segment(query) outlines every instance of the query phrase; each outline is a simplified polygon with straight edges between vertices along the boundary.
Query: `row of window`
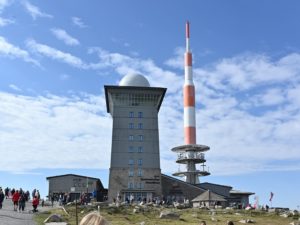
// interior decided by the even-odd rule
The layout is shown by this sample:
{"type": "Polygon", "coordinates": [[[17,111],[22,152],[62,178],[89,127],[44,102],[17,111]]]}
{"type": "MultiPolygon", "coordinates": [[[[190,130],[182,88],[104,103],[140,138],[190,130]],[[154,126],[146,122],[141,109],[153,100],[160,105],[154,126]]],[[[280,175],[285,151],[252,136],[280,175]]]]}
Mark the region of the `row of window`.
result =
{"type": "MultiPolygon", "coordinates": [[[[143,172],[142,169],[138,169],[137,177],[138,176],[140,177],[143,176],[143,172]]],[[[134,170],[131,168],[129,171],[129,176],[132,177],[134,176],[134,170]]]]}
{"type": "MultiPolygon", "coordinates": [[[[141,166],[143,164],[143,160],[142,159],[138,159],[137,161],[137,165],[141,166]]],[[[129,159],[129,163],[127,164],[132,165],[136,164],[134,163],[134,159],[129,159]]]]}
{"type": "MultiPolygon", "coordinates": [[[[129,112],[129,118],[134,118],[135,116],[134,117],[134,112],[130,111],[132,112],[129,112]]],[[[136,117],[140,118],[143,118],[143,112],[138,112],[138,116],[136,117]]]]}
{"type": "Polygon", "coordinates": [[[142,189],[144,188],[144,184],[142,182],[138,183],[135,183],[135,186],[133,182],[129,182],[128,184],[128,188],[131,189],[135,188],[142,189]]]}
{"type": "MultiPolygon", "coordinates": [[[[129,123],[128,128],[130,129],[134,129],[135,127],[134,128],[134,123],[129,123]]],[[[143,124],[142,123],[138,123],[137,129],[138,128],[139,129],[143,129],[143,124]]]]}
{"type": "MultiPolygon", "coordinates": [[[[143,141],[144,140],[144,136],[142,135],[137,135],[137,140],[139,141],[143,141]]],[[[128,138],[129,141],[134,141],[134,135],[129,135],[128,138]]]]}
{"type": "MultiPolygon", "coordinates": [[[[130,153],[134,153],[136,151],[135,147],[131,146],[128,147],[128,152],[130,153]]],[[[142,153],[143,152],[143,148],[144,147],[141,146],[137,147],[137,151],[138,153],[142,153]]]]}

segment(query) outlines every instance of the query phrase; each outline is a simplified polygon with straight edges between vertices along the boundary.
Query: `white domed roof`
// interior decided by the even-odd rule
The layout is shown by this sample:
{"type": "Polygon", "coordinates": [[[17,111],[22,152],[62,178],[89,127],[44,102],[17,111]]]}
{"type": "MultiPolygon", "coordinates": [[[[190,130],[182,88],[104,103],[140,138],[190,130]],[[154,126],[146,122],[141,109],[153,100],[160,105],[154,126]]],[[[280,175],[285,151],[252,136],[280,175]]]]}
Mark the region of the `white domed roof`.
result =
{"type": "Polygon", "coordinates": [[[148,81],[143,75],[137,74],[127,74],[127,75],[123,77],[119,84],[119,86],[133,86],[146,87],[150,87],[150,85],[148,81]]]}

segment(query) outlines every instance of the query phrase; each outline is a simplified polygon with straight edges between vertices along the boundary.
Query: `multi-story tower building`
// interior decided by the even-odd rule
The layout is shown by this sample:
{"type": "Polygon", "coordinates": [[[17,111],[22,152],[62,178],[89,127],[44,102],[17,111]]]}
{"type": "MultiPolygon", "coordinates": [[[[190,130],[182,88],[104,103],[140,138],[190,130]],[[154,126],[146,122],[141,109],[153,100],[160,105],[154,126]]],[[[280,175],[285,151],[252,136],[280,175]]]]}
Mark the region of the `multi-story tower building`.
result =
{"type": "Polygon", "coordinates": [[[132,197],[136,200],[141,199],[152,199],[153,197],[161,195],[161,175],[159,145],[158,118],[159,110],[167,88],[151,87],[148,81],[144,76],[137,74],[128,74],[120,81],[119,86],[105,86],[105,94],[106,98],[107,112],[111,114],[113,121],[111,157],[109,180],[108,200],[111,201],[121,195],[122,200],[131,199],[132,197]]]}

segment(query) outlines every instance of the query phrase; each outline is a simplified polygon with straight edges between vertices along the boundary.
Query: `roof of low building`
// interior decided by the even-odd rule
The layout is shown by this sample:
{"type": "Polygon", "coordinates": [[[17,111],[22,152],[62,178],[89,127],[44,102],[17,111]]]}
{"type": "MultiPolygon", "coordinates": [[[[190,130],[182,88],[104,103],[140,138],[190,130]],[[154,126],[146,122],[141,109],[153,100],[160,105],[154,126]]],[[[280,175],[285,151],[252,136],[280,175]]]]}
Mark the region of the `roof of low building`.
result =
{"type": "Polygon", "coordinates": [[[96,178],[87,176],[72,174],[62,174],[64,175],[59,175],[46,177],[47,180],[54,178],[62,177],[69,176],[74,176],[82,178],[89,179],[100,180],[100,182],[102,181],[98,178],[96,178]]]}
{"type": "Polygon", "coordinates": [[[234,194],[239,195],[252,195],[256,193],[251,192],[242,191],[236,190],[232,190],[231,189],[230,194],[236,195],[234,194]]]}
{"type": "Polygon", "coordinates": [[[219,201],[228,201],[220,195],[217,194],[209,190],[208,190],[203,193],[199,195],[191,201],[194,202],[209,202],[213,201],[213,202],[217,201],[221,202],[219,201]]]}
{"type": "Polygon", "coordinates": [[[203,188],[192,184],[186,182],[176,178],[169,176],[165,174],[161,174],[161,176],[172,180],[177,182],[182,183],[186,185],[191,186],[200,190],[204,191],[207,190],[203,188]]]}
{"type": "Polygon", "coordinates": [[[218,184],[206,182],[201,183],[195,185],[202,187],[203,188],[206,188],[201,185],[206,185],[207,184],[208,185],[219,186],[223,187],[232,188],[231,186],[218,184]]]}

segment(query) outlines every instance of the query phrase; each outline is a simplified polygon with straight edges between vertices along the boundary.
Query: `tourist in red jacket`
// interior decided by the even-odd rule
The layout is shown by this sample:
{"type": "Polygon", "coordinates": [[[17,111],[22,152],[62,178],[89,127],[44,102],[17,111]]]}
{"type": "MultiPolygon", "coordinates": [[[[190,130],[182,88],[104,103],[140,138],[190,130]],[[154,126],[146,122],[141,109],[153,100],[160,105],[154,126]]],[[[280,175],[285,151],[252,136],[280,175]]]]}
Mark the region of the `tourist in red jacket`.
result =
{"type": "Polygon", "coordinates": [[[16,191],[15,191],[12,197],[12,199],[14,206],[14,211],[17,211],[18,207],[18,203],[20,195],[18,190],[16,191]]]}
{"type": "Polygon", "coordinates": [[[33,201],[32,199],[33,212],[37,212],[37,208],[39,204],[39,200],[37,196],[34,196],[33,201]]]}

